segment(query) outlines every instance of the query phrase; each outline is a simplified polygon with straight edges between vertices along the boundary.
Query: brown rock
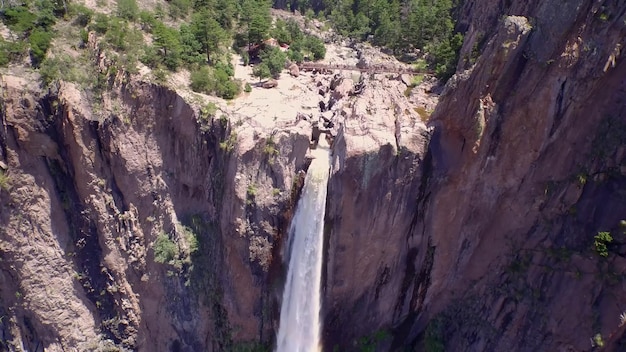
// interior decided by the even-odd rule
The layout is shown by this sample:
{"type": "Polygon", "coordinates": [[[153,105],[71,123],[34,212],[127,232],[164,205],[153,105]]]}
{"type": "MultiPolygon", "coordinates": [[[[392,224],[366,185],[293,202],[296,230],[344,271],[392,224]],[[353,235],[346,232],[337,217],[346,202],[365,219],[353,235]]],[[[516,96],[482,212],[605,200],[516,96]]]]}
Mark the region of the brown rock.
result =
{"type": "Polygon", "coordinates": [[[339,81],[339,82],[331,92],[331,97],[332,97],[337,100],[344,98],[350,95],[351,92],[354,86],[354,83],[352,79],[344,78],[339,81]]]}
{"type": "Polygon", "coordinates": [[[298,65],[296,63],[292,63],[288,68],[289,72],[290,75],[294,77],[298,77],[299,75],[300,74],[298,65]]]}
{"type": "Polygon", "coordinates": [[[269,89],[274,88],[278,86],[278,84],[277,80],[273,79],[272,79],[265,81],[262,85],[263,88],[269,89]]]}

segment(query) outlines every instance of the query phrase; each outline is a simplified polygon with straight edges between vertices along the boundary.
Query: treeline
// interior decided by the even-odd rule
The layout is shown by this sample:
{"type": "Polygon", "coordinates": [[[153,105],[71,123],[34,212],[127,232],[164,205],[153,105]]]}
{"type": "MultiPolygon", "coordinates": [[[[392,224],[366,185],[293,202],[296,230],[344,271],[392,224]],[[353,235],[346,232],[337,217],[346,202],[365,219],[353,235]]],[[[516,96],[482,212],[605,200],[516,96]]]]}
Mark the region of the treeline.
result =
{"type": "Polygon", "coordinates": [[[361,40],[368,40],[377,45],[386,47],[399,54],[418,49],[428,53],[427,57],[432,69],[442,78],[446,78],[454,73],[457,57],[463,38],[461,34],[455,32],[455,16],[454,12],[459,6],[461,0],[339,0],[335,1],[325,0],[275,0],[273,6],[290,10],[294,10],[328,19],[340,34],[361,40]]]}
{"type": "MultiPolygon", "coordinates": [[[[46,54],[54,38],[68,39],[67,33],[57,33],[54,26],[57,21],[66,21],[72,24],[72,30],[80,31],[80,42],[74,46],[84,48],[88,40],[88,32],[97,33],[101,48],[107,49],[107,55],[115,64],[112,74],[121,71],[136,73],[138,60],[151,68],[156,80],[165,81],[169,73],[184,68],[191,71],[191,88],[197,91],[230,99],[236,96],[241,90],[241,83],[233,80],[234,68],[231,62],[231,47],[237,51],[249,62],[248,49],[256,47],[263,49],[260,57],[287,59],[300,62],[307,57],[313,60],[323,58],[325,54],[324,44],[318,38],[304,35],[295,22],[277,21],[274,26],[270,13],[271,0],[171,0],[157,5],[152,10],[140,9],[136,0],[117,0],[117,5],[110,15],[103,10],[109,5],[106,0],[96,0],[101,11],[88,8],[82,5],[61,0],[22,0],[25,2],[0,8],[0,19],[16,35],[13,40],[0,40],[0,67],[22,60],[29,52],[32,65],[40,68],[45,84],[63,76],[65,66],[75,64],[71,62],[59,62],[58,58],[46,59],[46,54]],[[276,54],[276,49],[262,44],[270,37],[276,37],[280,44],[292,45],[287,52],[276,54]]],[[[277,75],[276,62],[262,62],[259,76],[277,75]]],[[[93,86],[102,86],[102,82],[98,82],[93,86]]]]}

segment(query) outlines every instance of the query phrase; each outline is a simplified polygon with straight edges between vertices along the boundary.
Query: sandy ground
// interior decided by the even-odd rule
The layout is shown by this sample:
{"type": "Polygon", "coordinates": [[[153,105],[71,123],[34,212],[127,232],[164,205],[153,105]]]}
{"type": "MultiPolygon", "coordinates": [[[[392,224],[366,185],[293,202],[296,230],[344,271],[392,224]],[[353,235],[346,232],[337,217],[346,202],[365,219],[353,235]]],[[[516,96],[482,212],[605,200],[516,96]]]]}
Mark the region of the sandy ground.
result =
{"type": "Polygon", "coordinates": [[[295,123],[298,112],[307,114],[319,112],[319,102],[320,98],[317,93],[317,89],[311,75],[307,73],[303,73],[297,78],[289,75],[285,69],[281,75],[276,88],[269,89],[261,88],[259,79],[252,76],[252,66],[243,66],[239,55],[233,55],[233,63],[235,70],[235,78],[251,85],[253,90],[249,93],[243,93],[229,105],[229,111],[232,112],[231,120],[241,120],[256,128],[271,129],[275,127],[291,125],[295,123]]]}
{"type": "MultiPolygon", "coordinates": [[[[285,69],[281,75],[276,88],[269,89],[261,88],[259,79],[252,75],[253,66],[243,66],[241,57],[233,54],[233,64],[235,68],[235,78],[242,80],[244,87],[246,82],[252,86],[252,92],[244,93],[229,105],[229,110],[234,113],[232,119],[240,119],[255,127],[271,128],[288,125],[294,122],[298,112],[306,114],[319,114],[319,102],[321,98],[318,94],[318,88],[316,84],[316,80],[312,74],[307,72],[300,72],[300,77],[292,77],[285,69]]],[[[354,65],[358,62],[354,49],[331,44],[327,46],[327,57],[321,62],[328,63],[345,63],[354,65]]],[[[349,77],[354,79],[355,72],[344,72],[349,77]]],[[[356,73],[357,79],[360,73],[356,73]]]]}

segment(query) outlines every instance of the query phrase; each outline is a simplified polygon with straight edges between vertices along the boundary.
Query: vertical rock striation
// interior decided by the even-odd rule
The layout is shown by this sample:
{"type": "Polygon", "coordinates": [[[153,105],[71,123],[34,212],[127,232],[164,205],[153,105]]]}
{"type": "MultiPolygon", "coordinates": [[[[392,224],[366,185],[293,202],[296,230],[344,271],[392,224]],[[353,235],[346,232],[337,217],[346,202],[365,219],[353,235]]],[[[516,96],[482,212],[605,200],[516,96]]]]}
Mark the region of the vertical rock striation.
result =
{"type": "Polygon", "coordinates": [[[272,338],[276,302],[270,265],[280,249],[279,241],[288,218],[291,190],[296,172],[305,168],[308,136],[293,129],[274,135],[272,147],[280,151],[280,156],[262,157],[267,138],[240,142],[226,119],[214,119],[185,102],[178,94],[166,88],[136,82],[120,85],[101,100],[87,96],[70,84],[61,83],[48,93],[24,90],[24,80],[7,75],[3,77],[2,122],[2,160],[8,182],[3,185],[1,216],[4,225],[0,237],[0,285],[3,340],[9,349],[86,350],[106,349],[111,346],[142,351],[224,351],[244,342],[267,344],[272,338]],[[261,190],[253,193],[253,184],[261,190]]]}
{"type": "MultiPolygon", "coordinates": [[[[620,223],[626,214],[625,185],[626,112],[624,102],[626,67],[621,57],[626,31],[626,7],[621,3],[577,0],[565,2],[466,2],[461,11],[460,28],[467,31],[457,74],[450,80],[432,117],[433,136],[423,152],[394,154],[383,143],[371,153],[361,153],[349,141],[359,133],[346,133],[337,141],[337,158],[329,192],[329,252],[325,306],[328,349],[337,346],[342,350],[357,350],[364,340],[384,349],[410,345],[417,350],[441,349],[459,351],[492,350],[589,350],[589,340],[598,334],[615,349],[623,333],[619,317],[625,299],[620,278],[624,273],[623,246],[624,235],[620,223]],[[594,236],[606,230],[615,237],[605,258],[594,249],[594,236]],[[412,175],[403,162],[407,156],[420,166],[412,175]],[[391,331],[392,338],[372,339],[381,330],[391,331]]],[[[414,129],[409,135],[420,136],[414,129]]]]}

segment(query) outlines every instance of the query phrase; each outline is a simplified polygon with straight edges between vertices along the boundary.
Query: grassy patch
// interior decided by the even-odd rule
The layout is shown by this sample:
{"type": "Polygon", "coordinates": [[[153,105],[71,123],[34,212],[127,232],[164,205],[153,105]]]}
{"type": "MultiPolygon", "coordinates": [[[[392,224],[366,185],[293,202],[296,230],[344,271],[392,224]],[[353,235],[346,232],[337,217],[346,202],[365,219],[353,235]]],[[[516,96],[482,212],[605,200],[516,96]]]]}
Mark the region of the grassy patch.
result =
{"type": "Polygon", "coordinates": [[[233,131],[232,130],[228,138],[220,143],[220,149],[227,152],[231,152],[234,148],[236,146],[237,140],[237,133],[233,131]]]}
{"type": "Polygon", "coordinates": [[[425,123],[426,122],[429,120],[432,113],[432,112],[425,109],[424,107],[418,106],[419,107],[414,107],[414,111],[420,116],[421,121],[425,123]]]}
{"type": "Polygon", "coordinates": [[[0,170],[0,189],[7,191],[9,190],[10,186],[10,179],[9,175],[5,172],[6,171],[0,170]]]}

